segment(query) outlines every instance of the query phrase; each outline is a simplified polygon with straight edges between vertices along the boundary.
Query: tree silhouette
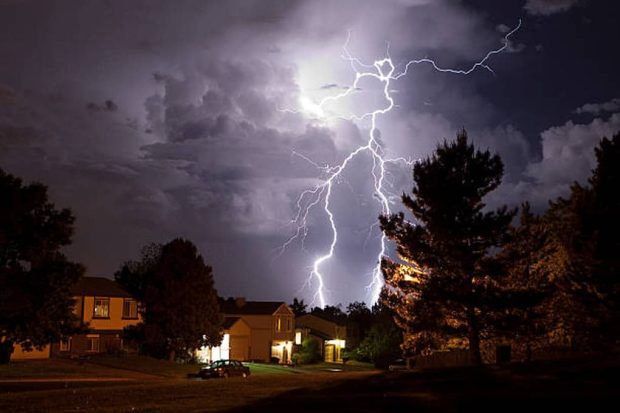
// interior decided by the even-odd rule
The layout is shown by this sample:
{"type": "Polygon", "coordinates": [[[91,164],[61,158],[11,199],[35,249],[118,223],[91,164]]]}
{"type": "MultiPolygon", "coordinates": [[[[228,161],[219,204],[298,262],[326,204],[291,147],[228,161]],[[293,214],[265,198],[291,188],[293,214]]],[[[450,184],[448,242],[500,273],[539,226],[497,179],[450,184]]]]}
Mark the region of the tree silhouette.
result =
{"type": "Polygon", "coordinates": [[[299,300],[295,297],[294,296],[293,302],[290,306],[291,309],[295,315],[295,316],[299,316],[307,314],[307,307],[309,307],[305,304],[303,299],[299,300]]]}
{"type": "Polygon", "coordinates": [[[221,327],[222,319],[219,309],[217,293],[214,287],[211,267],[205,265],[202,258],[194,244],[185,239],[175,239],[162,246],[150,245],[144,250],[140,261],[132,261],[125,263],[115,275],[116,280],[140,300],[143,322],[128,332],[130,336],[142,340],[144,351],[153,356],[172,359],[189,357],[192,351],[202,347],[219,345],[222,337],[221,327]]]}
{"type": "Polygon", "coordinates": [[[515,212],[503,207],[493,211],[485,210],[484,197],[501,183],[503,165],[499,156],[475,150],[463,129],[454,141],[440,144],[433,155],[415,165],[413,171],[415,185],[412,196],[404,194],[402,200],[419,225],[414,225],[402,213],[380,217],[381,226],[386,235],[396,243],[398,253],[402,260],[401,264],[386,259],[383,263],[383,272],[388,286],[392,287],[392,294],[386,301],[394,307],[398,323],[405,328],[407,346],[419,346],[418,351],[425,346],[435,346],[450,339],[461,340],[469,344],[471,364],[481,364],[480,337],[489,330],[495,312],[511,306],[512,300],[506,300],[508,292],[503,290],[500,280],[503,274],[501,261],[494,252],[506,242],[509,236],[510,224],[515,212]],[[407,343],[413,336],[415,343],[407,343]]]}
{"type": "Polygon", "coordinates": [[[39,348],[51,342],[57,341],[74,332],[78,327],[78,319],[73,313],[74,302],[70,289],[81,277],[84,270],[81,265],[71,262],[61,253],[61,248],[70,244],[73,233],[74,217],[68,209],[57,210],[48,200],[47,189],[44,185],[36,183],[24,185],[20,179],[0,170],[0,363],[8,363],[15,343],[29,349],[35,347],[39,348]]]}
{"type": "Polygon", "coordinates": [[[620,280],[618,276],[620,269],[620,215],[620,134],[616,134],[612,139],[603,138],[596,150],[597,165],[587,187],[574,182],[568,198],[559,198],[552,202],[543,219],[550,235],[545,247],[547,254],[538,261],[537,265],[546,271],[553,283],[554,293],[549,305],[548,325],[556,337],[557,344],[568,345],[575,349],[598,348],[602,345],[611,345],[620,335],[620,280]]]}

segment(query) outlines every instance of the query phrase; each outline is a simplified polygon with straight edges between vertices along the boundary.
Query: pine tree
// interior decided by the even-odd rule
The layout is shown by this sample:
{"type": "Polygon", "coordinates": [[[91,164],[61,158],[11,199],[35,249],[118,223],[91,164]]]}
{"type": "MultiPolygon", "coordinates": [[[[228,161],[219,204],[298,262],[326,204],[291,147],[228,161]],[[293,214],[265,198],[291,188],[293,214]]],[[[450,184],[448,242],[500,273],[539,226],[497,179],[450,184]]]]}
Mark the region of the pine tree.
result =
{"type": "Polygon", "coordinates": [[[543,219],[550,235],[545,247],[547,254],[539,260],[538,266],[548,273],[553,284],[554,294],[549,304],[548,322],[556,339],[556,344],[569,346],[577,350],[594,349],[611,344],[620,336],[619,325],[620,319],[620,258],[618,254],[620,247],[620,154],[620,134],[616,134],[611,140],[604,138],[596,149],[597,166],[586,187],[574,182],[568,198],[559,198],[552,202],[543,219]]]}
{"type": "Polygon", "coordinates": [[[501,278],[504,274],[501,260],[494,252],[508,240],[511,221],[516,213],[504,207],[491,211],[485,209],[484,196],[499,186],[503,172],[503,165],[499,156],[475,150],[463,129],[454,142],[443,142],[432,156],[416,164],[413,170],[414,187],[412,196],[404,194],[402,200],[419,225],[412,224],[403,213],[380,217],[382,229],[389,238],[396,242],[397,251],[403,262],[399,263],[387,259],[382,263],[386,282],[393,292],[388,300],[394,306],[398,323],[405,327],[406,339],[420,351],[420,343],[435,346],[452,339],[461,340],[469,345],[471,364],[481,364],[480,340],[491,328],[496,311],[504,311],[518,301],[518,292],[508,291],[501,285],[501,278]]]}

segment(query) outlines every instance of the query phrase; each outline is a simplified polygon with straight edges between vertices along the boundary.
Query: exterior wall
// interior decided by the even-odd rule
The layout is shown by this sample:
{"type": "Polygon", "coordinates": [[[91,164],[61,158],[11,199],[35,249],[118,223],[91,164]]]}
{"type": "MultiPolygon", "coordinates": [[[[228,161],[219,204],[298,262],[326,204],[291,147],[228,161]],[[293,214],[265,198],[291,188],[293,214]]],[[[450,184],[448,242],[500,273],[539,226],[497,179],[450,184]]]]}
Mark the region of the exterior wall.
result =
{"type": "Polygon", "coordinates": [[[79,299],[80,305],[83,298],[82,313],[82,321],[89,323],[89,328],[92,330],[122,330],[127,326],[136,324],[140,321],[140,317],[139,313],[137,318],[126,319],[122,317],[123,311],[123,306],[124,298],[120,297],[111,297],[99,296],[96,298],[109,298],[110,302],[108,318],[94,318],[94,306],[95,296],[86,296],[79,299]]]}
{"type": "MultiPolygon", "coordinates": [[[[239,317],[248,326],[247,343],[248,351],[247,360],[253,360],[269,362],[272,356],[282,359],[276,355],[272,354],[272,350],[273,346],[288,342],[293,343],[295,336],[295,320],[294,315],[290,309],[284,304],[273,314],[262,315],[252,314],[226,314],[224,315],[239,317]],[[281,331],[277,330],[278,322],[278,318],[280,318],[281,331]]],[[[235,332],[231,330],[231,353],[242,354],[242,348],[246,347],[246,332],[243,331],[235,332]]],[[[237,328],[238,322],[231,329],[237,328]]],[[[291,351],[288,351],[289,355],[289,360],[291,351]]]]}
{"type": "Polygon", "coordinates": [[[141,320],[139,312],[137,318],[123,318],[123,305],[125,298],[121,297],[108,297],[101,295],[96,298],[109,298],[109,308],[108,317],[104,318],[98,318],[94,317],[94,308],[95,296],[81,296],[75,297],[75,312],[88,327],[88,332],[84,334],[78,334],[70,337],[70,345],[69,350],[61,351],[59,343],[52,343],[50,352],[53,357],[71,357],[102,353],[113,353],[123,350],[132,349],[131,343],[122,342],[122,332],[125,327],[138,324],[141,320]],[[99,352],[89,351],[88,346],[88,340],[89,336],[99,336],[99,352]]]}
{"type": "Polygon", "coordinates": [[[297,327],[308,328],[320,332],[324,334],[332,339],[339,339],[343,340],[346,339],[346,327],[342,326],[330,321],[317,317],[313,315],[304,315],[296,318],[296,323],[297,327]]]}
{"type": "Polygon", "coordinates": [[[295,325],[295,318],[293,313],[285,306],[281,306],[274,314],[272,317],[273,321],[273,340],[278,341],[294,341],[295,325]],[[280,325],[280,329],[278,331],[278,324],[280,325]]]}
{"type": "Polygon", "coordinates": [[[102,353],[115,353],[121,350],[131,349],[130,343],[125,343],[122,339],[122,331],[94,331],[84,334],[78,334],[70,337],[70,344],[68,350],[61,350],[59,343],[51,343],[51,355],[54,357],[68,357],[85,356],[102,353]],[[89,337],[99,337],[99,351],[90,351],[88,348],[89,337]]]}
{"type": "Polygon", "coordinates": [[[27,360],[42,359],[46,359],[50,357],[50,347],[51,346],[47,345],[40,350],[33,348],[32,351],[28,351],[24,350],[20,344],[15,344],[13,352],[11,356],[11,361],[16,360],[27,360]]]}

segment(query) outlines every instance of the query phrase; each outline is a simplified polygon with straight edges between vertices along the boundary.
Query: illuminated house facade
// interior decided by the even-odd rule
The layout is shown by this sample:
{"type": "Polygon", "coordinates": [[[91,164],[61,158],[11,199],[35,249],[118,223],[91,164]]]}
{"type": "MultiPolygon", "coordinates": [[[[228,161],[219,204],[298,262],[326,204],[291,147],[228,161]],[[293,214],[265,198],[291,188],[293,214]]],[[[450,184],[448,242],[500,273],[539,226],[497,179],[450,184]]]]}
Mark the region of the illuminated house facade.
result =
{"type": "Polygon", "coordinates": [[[321,345],[323,359],[327,362],[339,363],[343,362],[343,354],[346,344],[346,327],[333,322],[311,314],[296,317],[295,344],[299,345],[307,338],[311,338],[317,340],[321,345]]]}
{"type": "Polygon", "coordinates": [[[82,277],[72,289],[75,301],[74,312],[82,323],[86,324],[88,329],[85,333],[73,335],[66,340],[46,346],[42,350],[24,351],[20,346],[16,346],[11,358],[13,360],[58,357],[67,357],[118,351],[128,348],[122,338],[123,329],[128,326],[137,324],[140,320],[137,301],[114,281],[103,277],[82,277]]]}
{"type": "Polygon", "coordinates": [[[224,316],[224,336],[220,346],[211,348],[206,347],[195,353],[201,362],[210,362],[222,359],[232,359],[244,361],[261,361],[265,362],[276,361],[282,364],[290,364],[295,334],[295,316],[291,309],[283,302],[247,301],[243,298],[220,300],[220,309],[224,316]]]}
{"type": "Polygon", "coordinates": [[[139,324],[140,320],[137,301],[118,284],[114,281],[103,277],[83,277],[73,288],[73,293],[76,300],[75,311],[82,323],[88,325],[88,332],[71,336],[68,340],[58,343],[52,343],[51,348],[52,356],[83,355],[110,352],[126,349],[126,343],[122,342],[123,330],[127,326],[139,324]]]}

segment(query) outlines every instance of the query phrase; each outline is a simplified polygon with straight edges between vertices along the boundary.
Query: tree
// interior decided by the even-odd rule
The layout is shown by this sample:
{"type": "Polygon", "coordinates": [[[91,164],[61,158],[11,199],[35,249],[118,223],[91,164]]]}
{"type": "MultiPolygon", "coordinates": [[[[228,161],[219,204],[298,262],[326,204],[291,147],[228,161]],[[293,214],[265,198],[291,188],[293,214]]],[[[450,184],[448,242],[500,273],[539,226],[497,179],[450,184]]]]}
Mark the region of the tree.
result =
{"type": "Polygon", "coordinates": [[[429,345],[437,345],[450,339],[460,340],[469,345],[471,364],[481,364],[480,339],[488,331],[493,313],[511,306],[516,300],[516,294],[507,299],[509,292],[501,287],[502,263],[495,253],[508,239],[511,221],[516,213],[504,207],[487,211],[482,198],[500,185],[504,167],[499,156],[475,150],[463,129],[454,142],[443,142],[432,156],[416,164],[413,170],[414,183],[413,196],[403,194],[402,200],[420,225],[413,225],[402,213],[379,217],[381,226],[387,237],[396,242],[398,255],[402,258],[401,265],[386,258],[382,264],[385,280],[395,291],[387,301],[394,306],[397,320],[409,335],[429,345]]]}
{"type": "Polygon", "coordinates": [[[347,345],[351,347],[357,347],[366,336],[372,325],[373,321],[373,314],[364,302],[352,302],[347,307],[347,345]]]}
{"type": "Polygon", "coordinates": [[[70,261],[60,252],[61,248],[70,244],[73,233],[74,218],[69,209],[58,210],[48,200],[47,189],[44,185],[36,183],[24,185],[20,179],[7,173],[0,169],[0,363],[8,363],[15,344],[21,344],[25,349],[38,348],[61,339],[74,332],[78,327],[78,319],[73,313],[74,301],[70,290],[83,274],[84,269],[81,265],[70,261]]]}
{"type": "Polygon", "coordinates": [[[305,304],[303,299],[299,301],[296,297],[293,299],[293,303],[290,306],[291,310],[292,310],[296,317],[301,316],[307,314],[307,305],[305,304]]]}
{"type": "Polygon", "coordinates": [[[542,218],[532,213],[528,202],[522,204],[519,225],[511,228],[510,240],[498,255],[504,262],[507,274],[502,283],[511,289],[523,292],[527,291],[530,301],[529,305],[510,308],[496,315],[495,324],[496,333],[510,340],[514,343],[525,347],[526,361],[531,360],[533,349],[547,346],[546,336],[549,331],[548,326],[548,303],[551,296],[550,279],[548,271],[540,263],[548,259],[550,252],[547,247],[549,239],[549,231],[542,218]]]}
{"type": "Polygon", "coordinates": [[[402,356],[402,352],[401,345],[403,337],[402,333],[394,321],[394,313],[385,303],[386,290],[384,288],[381,293],[378,301],[372,307],[372,309],[368,309],[364,303],[353,303],[348,306],[349,312],[349,317],[360,317],[363,323],[367,323],[367,327],[360,337],[361,341],[357,347],[351,352],[351,356],[360,361],[370,361],[377,367],[382,368],[386,368],[391,361],[402,356]]]}
{"type": "Polygon", "coordinates": [[[611,140],[603,138],[596,150],[597,165],[587,187],[576,183],[572,185],[569,197],[553,200],[543,218],[549,232],[549,238],[545,246],[547,256],[540,259],[538,265],[548,273],[554,287],[554,293],[549,303],[549,316],[547,322],[560,344],[571,346],[575,349],[590,349],[612,344],[619,337],[620,307],[620,260],[618,253],[620,246],[620,195],[617,189],[620,185],[620,134],[616,134],[611,140]]]}
{"type": "Polygon", "coordinates": [[[311,310],[311,314],[312,314],[325,319],[336,323],[340,325],[345,325],[347,320],[347,315],[343,312],[341,308],[341,304],[334,306],[327,305],[323,308],[315,307],[311,310]]]}
{"type": "Polygon", "coordinates": [[[319,362],[321,359],[321,350],[320,343],[315,338],[309,337],[304,339],[301,346],[297,352],[292,355],[294,363],[299,364],[313,364],[319,362]]]}
{"type": "Polygon", "coordinates": [[[125,263],[115,275],[116,280],[140,301],[143,321],[139,326],[128,333],[134,337],[142,338],[144,351],[152,356],[172,359],[189,357],[191,352],[204,346],[218,346],[222,337],[221,327],[222,319],[220,314],[217,293],[214,287],[211,267],[205,265],[202,257],[190,241],[182,239],[175,239],[162,246],[151,244],[144,249],[140,261],[132,261],[125,263]]]}
{"type": "Polygon", "coordinates": [[[402,332],[392,323],[388,324],[382,323],[374,323],[371,328],[356,350],[356,357],[360,360],[367,360],[371,362],[378,368],[386,368],[390,362],[400,357],[402,353],[401,349],[402,337],[402,332]]]}

